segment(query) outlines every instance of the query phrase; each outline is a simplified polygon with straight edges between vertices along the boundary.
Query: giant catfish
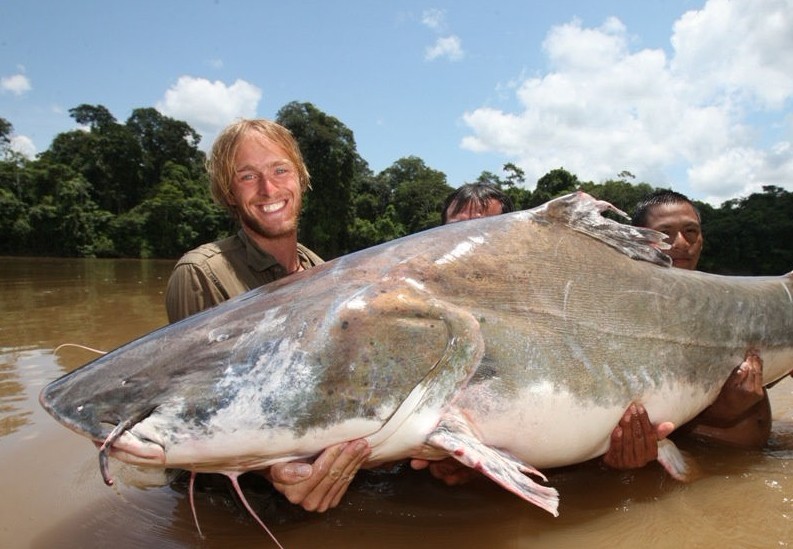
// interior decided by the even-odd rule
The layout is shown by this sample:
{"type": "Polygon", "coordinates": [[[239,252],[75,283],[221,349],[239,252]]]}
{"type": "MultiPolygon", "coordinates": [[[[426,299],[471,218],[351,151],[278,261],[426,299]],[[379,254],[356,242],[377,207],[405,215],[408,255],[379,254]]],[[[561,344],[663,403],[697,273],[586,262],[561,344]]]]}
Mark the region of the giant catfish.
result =
{"type": "MultiPolygon", "coordinates": [[[[770,383],[793,369],[793,277],[725,277],[670,268],[661,233],[617,223],[600,214],[611,205],[578,192],[531,210],[439,227],[340,258],[266,286],[137,339],[51,383],[41,392],[40,403],[62,424],[101,445],[100,460],[107,479],[107,454],[136,465],[225,473],[231,477],[283,461],[309,458],[335,443],[364,437],[372,448],[368,466],[415,456],[431,460],[452,456],[534,504],[557,515],[558,493],[523,474],[584,461],[606,452],[612,430],[631,401],[644,404],[653,422],[686,423],[714,400],[728,376],[751,349],[764,360],[764,380],[770,383]]],[[[687,473],[672,443],[661,445],[659,460],[677,477],[687,473]]]]}

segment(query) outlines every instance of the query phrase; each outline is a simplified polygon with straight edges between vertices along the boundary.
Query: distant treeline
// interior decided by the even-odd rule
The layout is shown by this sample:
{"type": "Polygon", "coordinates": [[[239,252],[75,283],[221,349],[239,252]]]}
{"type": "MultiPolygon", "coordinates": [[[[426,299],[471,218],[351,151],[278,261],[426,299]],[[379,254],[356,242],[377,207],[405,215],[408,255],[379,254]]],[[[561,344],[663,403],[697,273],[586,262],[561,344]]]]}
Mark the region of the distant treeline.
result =
{"type": "MultiPolygon", "coordinates": [[[[228,218],[211,200],[204,166],[205,154],[198,149],[199,135],[187,123],[164,116],[152,108],[138,108],[121,124],[104,106],[81,105],[70,110],[71,116],[89,131],[75,130],[58,134],[49,148],[30,161],[9,148],[13,125],[0,117],[0,255],[94,257],[176,258],[191,248],[235,231],[228,218]]],[[[276,120],[290,129],[298,140],[312,178],[312,189],[305,198],[299,240],[328,259],[438,225],[442,201],[453,189],[442,172],[429,168],[419,156],[403,157],[376,175],[357,151],[353,132],[340,121],[308,103],[291,102],[278,111],[276,120]]],[[[700,266],[705,271],[727,274],[782,274],[793,270],[793,193],[768,185],[761,193],[723,203],[718,209],[699,202],[706,242],[700,266]]],[[[633,183],[634,176],[626,171],[602,183],[584,182],[561,167],[539,178],[533,191],[525,189],[525,173],[511,162],[495,173],[484,170],[476,181],[492,183],[510,195],[519,209],[532,207],[579,188],[630,213],[638,200],[655,189],[650,183],[633,183]]]]}

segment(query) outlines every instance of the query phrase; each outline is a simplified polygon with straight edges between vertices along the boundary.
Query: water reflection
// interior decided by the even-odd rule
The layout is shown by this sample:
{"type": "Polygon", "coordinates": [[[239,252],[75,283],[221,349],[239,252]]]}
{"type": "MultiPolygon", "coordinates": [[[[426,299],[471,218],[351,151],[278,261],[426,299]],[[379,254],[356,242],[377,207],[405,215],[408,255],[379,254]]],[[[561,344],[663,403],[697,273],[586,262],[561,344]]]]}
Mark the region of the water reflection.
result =
{"type": "Polygon", "coordinates": [[[29,422],[30,412],[21,408],[21,404],[24,400],[24,386],[16,371],[16,365],[19,361],[18,353],[8,353],[0,351],[0,438],[16,431],[29,422]]]}

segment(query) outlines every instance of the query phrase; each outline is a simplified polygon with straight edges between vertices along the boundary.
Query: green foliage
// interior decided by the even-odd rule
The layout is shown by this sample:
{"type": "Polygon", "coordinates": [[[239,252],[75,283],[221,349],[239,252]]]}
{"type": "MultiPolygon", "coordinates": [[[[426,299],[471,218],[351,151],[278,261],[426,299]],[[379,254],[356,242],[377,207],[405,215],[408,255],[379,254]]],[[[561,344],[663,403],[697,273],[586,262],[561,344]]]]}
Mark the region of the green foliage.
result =
{"type": "Polygon", "coordinates": [[[793,270],[793,217],[793,193],[775,186],[765,186],[762,193],[755,193],[747,197],[726,202],[718,209],[698,203],[701,213],[705,242],[700,266],[703,270],[734,275],[781,275],[793,270]]]}
{"type": "MultiPolygon", "coordinates": [[[[102,105],[80,105],[69,112],[86,129],[60,133],[36,160],[26,159],[8,149],[13,128],[9,120],[0,119],[0,254],[54,256],[163,257],[174,258],[199,245],[225,236],[234,229],[227,215],[212,202],[204,169],[204,154],[196,148],[200,137],[188,124],[166,117],[151,108],[136,109],[123,125],[102,105]]],[[[296,136],[312,176],[313,190],[306,195],[300,226],[300,240],[327,259],[439,225],[442,202],[452,190],[444,175],[413,155],[398,160],[376,175],[357,151],[353,133],[343,123],[308,103],[292,102],[280,109],[277,119],[296,136]]],[[[760,193],[723,203],[719,208],[700,203],[705,244],[700,266],[703,270],[727,274],[782,274],[793,269],[793,193],[769,185],[760,193]]],[[[577,176],[560,167],[539,178],[534,191],[527,190],[524,171],[509,162],[499,172],[483,171],[477,180],[498,186],[511,197],[518,210],[532,207],[579,188],[630,213],[639,199],[656,189],[624,170],[615,179],[599,183],[579,181],[577,176]]]]}
{"type": "Polygon", "coordinates": [[[0,240],[0,254],[9,255],[14,254],[21,244],[26,242],[32,230],[29,218],[29,211],[27,205],[14,195],[10,190],[0,187],[0,232],[3,236],[0,240]]]}
{"type": "Polygon", "coordinates": [[[157,187],[155,194],[116,219],[111,227],[118,255],[141,257],[177,257],[186,251],[206,242],[225,235],[224,230],[228,227],[227,215],[211,201],[205,180],[192,180],[186,167],[167,162],[163,171],[163,179],[157,187]]]}
{"type": "Polygon", "coordinates": [[[398,160],[388,168],[382,171],[377,177],[384,189],[387,189],[395,208],[398,221],[410,234],[439,225],[442,205],[445,199],[453,190],[446,182],[446,175],[429,167],[419,157],[409,156],[398,160]]]}
{"type": "Polygon", "coordinates": [[[393,193],[385,177],[375,177],[364,160],[359,159],[352,191],[354,216],[349,230],[350,240],[350,251],[355,251],[407,235],[408,231],[400,221],[393,200],[393,193]]]}
{"type": "Polygon", "coordinates": [[[126,126],[142,151],[143,164],[142,177],[146,190],[150,189],[160,181],[166,164],[170,162],[189,168],[190,172],[197,176],[203,168],[204,154],[197,149],[200,138],[199,134],[185,122],[166,117],[153,108],[135,109],[126,122],[126,126]]]}
{"type": "Polygon", "coordinates": [[[508,188],[517,188],[522,186],[525,182],[525,171],[512,163],[506,163],[503,168],[507,175],[502,184],[508,188]]]}
{"type": "Polygon", "coordinates": [[[386,208],[384,214],[376,217],[374,221],[364,218],[355,218],[350,232],[351,236],[351,246],[353,250],[358,250],[366,248],[407,235],[408,233],[403,225],[399,221],[394,204],[389,204],[386,208]]]}
{"type": "Polygon", "coordinates": [[[10,144],[11,139],[11,135],[13,132],[13,125],[8,121],[0,116],[0,152],[4,155],[7,149],[10,144]]]}
{"type": "Polygon", "coordinates": [[[211,201],[203,168],[204,154],[197,149],[198,134],[185,123],[161,115],[152,109],[136,109],[126,124],[119,124],[109,111],[103,106],[81,105],[69,111],[73,118],[88,129],[65,132],[55,137],[50,148],[33,161],[16,159],[0,163],[0,208],[8,215],[0,224],[4,230],[0,248],[2,253],[23,255],[177,257],[189,249],[225,233],[229,221],[211,201]]]}
{"type": "Polygon", "coordinates": [[[531,198],[531,207],[537,206],[559,196],[572,192],[578,188],[579,184],[578,177],[562,168],[551,170],[551,171],[538,180],[534,191],[531,198]]]}
{"type": "Polygon", "coordinates": [[[56,195],[56,231],[59,236],[59,246],[66,255],[82,257],[95,257],[97,253],[105,250],[111,244],[104,234],[105,227],[112,216],[109,212],[101,210],[91,198],[90,193],[90,184],[81,177],[63,181],[59,184],[56,195]]]}

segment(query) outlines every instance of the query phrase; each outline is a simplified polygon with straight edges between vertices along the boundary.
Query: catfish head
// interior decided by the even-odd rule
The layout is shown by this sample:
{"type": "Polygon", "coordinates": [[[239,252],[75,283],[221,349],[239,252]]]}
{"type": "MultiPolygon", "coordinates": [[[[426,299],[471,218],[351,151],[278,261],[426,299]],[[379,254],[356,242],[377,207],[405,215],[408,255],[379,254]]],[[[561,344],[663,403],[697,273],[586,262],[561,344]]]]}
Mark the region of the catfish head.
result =
{"type": "Polygon", "coordinates": [[[210,316],[201,313],[143,336],[51,382],[40,393],[39,400],[44,409],[65,427],[90,439],[101,448],[100,458],[106,483],[112,483],[107,475],[106,459],[108,452],[127,463],[163,467],[167,463],[165,442],[132,429],[154,414],[163,406],[176,400],[190,401],[204,393],[204,398],[224,360],[245,330],[248,319],[210,316]]]}

